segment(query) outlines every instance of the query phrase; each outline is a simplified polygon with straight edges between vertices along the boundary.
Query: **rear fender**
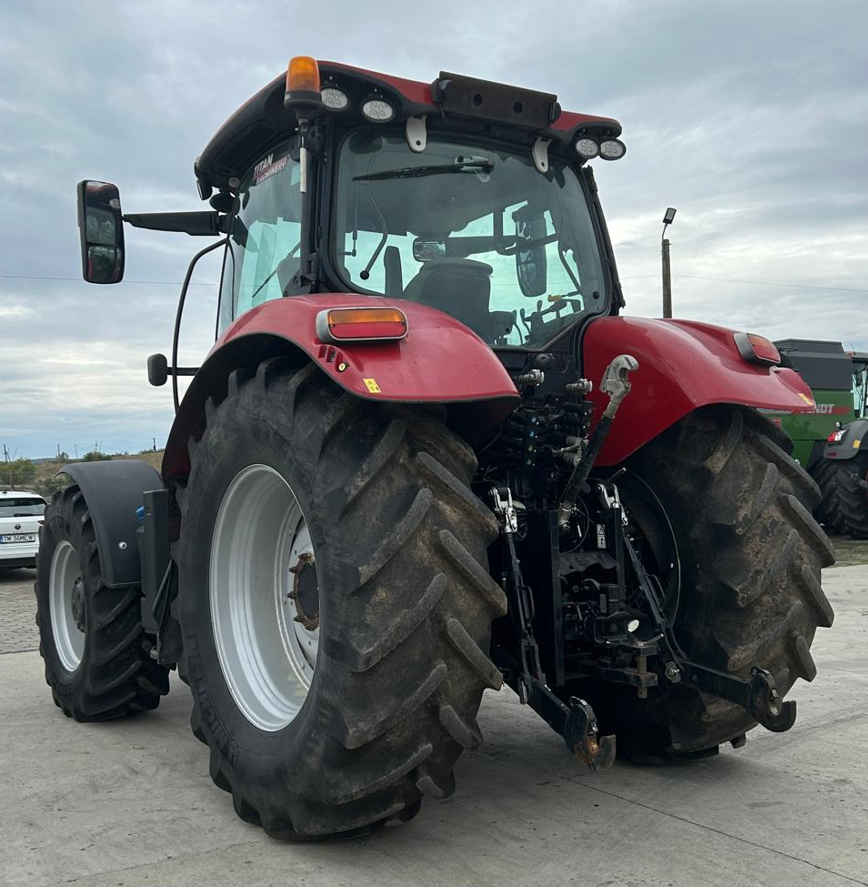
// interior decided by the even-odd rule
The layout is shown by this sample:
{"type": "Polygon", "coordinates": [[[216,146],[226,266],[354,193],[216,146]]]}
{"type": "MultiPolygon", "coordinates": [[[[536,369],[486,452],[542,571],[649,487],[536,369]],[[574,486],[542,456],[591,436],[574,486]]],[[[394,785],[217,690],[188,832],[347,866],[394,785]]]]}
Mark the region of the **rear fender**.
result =
{"type": "Polygon", "coordinates": [[[868,419],[858,419],[845,426],[840,440],[826,443],[824,449],[823,458],[836,461],[853,459],[859,452],[868,449],[868,419]]]}
{"type": "Polygon", "coordinates": [[[172,427],[164,456],[163,475],[166,480],[189,473],[187,442],[191,435],[199,436],[204,426],[205,405],[209,398],[224,399],[230,374],[239,367],[252,371],[266,358],[283,355],[300,366],[310,362],[343,389],[362,399],[409,404],[445,404],[450,426],[472,441],[502,420],[519,402],[518,393],[506,370],[488,345],[458,320],[435,309],[405,300],[344,294],[322,294],[272,300],[245,313],[222,334],[189,386],[172,427]],[[316,332],[316,317],[323,309],[361,306],[401,307],[408,319],[408,333],[402,340],[333,345],[323,343],[316,332]]]}
{"type": "MultiPolygon", "coordinates": [[[[735,342],[733,330],[692,321],[617,317],[603,317],[590,322],[583,338],[583,375],[592,380],[597,388],[607,365],[618,354],[629,353],[638,359],[639,369],[631,375],[632,390],[619,409],[611,431],[602,448],[596,464],[606,466],[618,464],[694,409],[713,404],[732,404],[785,412],[809,412],[815,408],[811,390],[794,370],[751,363],[742,357],[735,342]]],[[[596,389],[589,398],[595,402],[597,417],[609,400],[596,389]]]]}

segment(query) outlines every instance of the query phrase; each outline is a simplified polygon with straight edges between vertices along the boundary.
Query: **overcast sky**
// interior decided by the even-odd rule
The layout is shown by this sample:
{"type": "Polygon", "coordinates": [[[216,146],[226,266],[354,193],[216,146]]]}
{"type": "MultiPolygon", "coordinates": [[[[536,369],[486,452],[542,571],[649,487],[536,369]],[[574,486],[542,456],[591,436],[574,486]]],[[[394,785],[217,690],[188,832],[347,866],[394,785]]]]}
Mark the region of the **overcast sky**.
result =
{"type": "MultiPolygon", "coordinates": [[[[629,152],[621,162],[595,164],[630,313],[660,316],[659,246],[662,212],[669,204],[679,209],[671,232],[675,315],[783,337],[828,338],[868,351],[868,4],[867,0],[704,2],[693,0],[614,0],[557,4],[450,2],[236,3],[192,0],[2,1],[0,12],[0,442],[19,456],[48,456],[60,448],[81,454],[98,442],[105,451],[137,451],[166,439],[172,418],[170,389],[148,386],[144,359],[154,351],[168,352],[179,284],[200,238],[127,229],[126,283],[99,287],[81,283],[74,183],[85,177],[117,182],[126,212],[199,209],[191,163],[223,120],[299,53],[427,81],[444,69],[557,93],[564,108],[620,118],[629,152]]],[[[213,340],[216,286],[194,286],[182,338],[182,363],[198,363],[213,340]]],[[[196,283],[213,284],[219,277],[219,260],[202,262],[196,283]]]]}

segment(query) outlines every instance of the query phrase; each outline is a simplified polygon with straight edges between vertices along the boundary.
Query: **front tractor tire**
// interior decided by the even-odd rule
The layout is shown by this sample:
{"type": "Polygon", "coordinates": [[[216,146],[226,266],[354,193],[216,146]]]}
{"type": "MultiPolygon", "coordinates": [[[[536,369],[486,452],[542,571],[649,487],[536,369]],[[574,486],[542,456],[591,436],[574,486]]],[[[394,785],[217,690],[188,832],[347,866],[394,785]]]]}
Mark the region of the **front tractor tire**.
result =
{"type": "Polygon", "coordinates": [[[193,691],[192,731],[210,747],[210,775],[219,787],[231,793],[237,815],[279,839],[300,840],[355,833],[381,823],[407,821],[417,813],[423,796],[442,798],[454,791],[453,766],[462,750],[476,748],[482,740],[475,719],[485,688],[499,689],[502,677],[488,657],[491,620],[506,613],[506,597],[487,572],[486,549],[498,531],[492,514],[469,489],[476,462],[471,450],[430,411],[376,404],[341,391],[313,366],[297,369],[280,357],[261,363],[254,375],[234,372],[224,401],[208,404],[203,436],[190,442],[191,472],[177,496],[182,513],[181,536],[173,551],[179,570],[183,654],[179,669],[193,691]]]}
{"type": "Polygon", "coordinates": [[[45,664],[45,676],[56,704],[66,715],[78,721],[104,721],[155,708],[169,689],[168,670],[154,661],[149,654],[152,646],[143,631],[141,620],[141,589],[138,584],[112,589],[105,584],[91,516],[81,490],[75,484],[55,493],[46,509],[37,559],[36,600],[41,655],[45,664]]]}
{"type": "MultiPolygon", "coordinates": [[[[812,681],[817,669],[809,650],[817,627],[830,627],[834,614],[820,584],[821,568],[835,562],[831,544],[810,512],[820,499],[817,485],[789,455],[789,440],[756,410],[718,406],[696,411],[640,451],[628,464],[629,469],[654,491],[672,530],[648,526],[646,536],[659,538],[671,532],[678,554],[674,564],[656,564],[658,575],[668,576],[663,588],[679,579],[675,617],[675,631],[687,656],[695,661],[748,679],[752,665],[770,670],[783,696],[799,677],[812,681]]],[[[743,708],[679,685],[664,682],[643,700],[622,687],[598,703],[603,728],[615,730],[620,756],[639,762],[659,762],[714,752],[722,742],[736,741],[757,724],[743,708]]],[[[624,484],[623,499],[628,511],[632,505],[629,484],[624,484]]]]}

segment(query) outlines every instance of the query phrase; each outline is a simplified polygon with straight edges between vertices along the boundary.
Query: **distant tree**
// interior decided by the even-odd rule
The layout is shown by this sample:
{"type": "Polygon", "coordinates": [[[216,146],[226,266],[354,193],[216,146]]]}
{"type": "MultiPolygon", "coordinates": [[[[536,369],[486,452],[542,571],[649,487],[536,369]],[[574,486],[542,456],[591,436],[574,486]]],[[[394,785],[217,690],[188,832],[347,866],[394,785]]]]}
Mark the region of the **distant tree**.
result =
{"type": "Polygon", "coordinates": [[[0,462],[0,482],[11,486],[31,484],[36,473],[36,467],[32,460],[25,458],[21,458],[5,462],[0,462]]]}
{"type": "Polygon", "coordinates": [[[86,462],[104,461],[111,460],[111,456],[96,450],[92,450],[84,455],[81,461],[86,462]]]}

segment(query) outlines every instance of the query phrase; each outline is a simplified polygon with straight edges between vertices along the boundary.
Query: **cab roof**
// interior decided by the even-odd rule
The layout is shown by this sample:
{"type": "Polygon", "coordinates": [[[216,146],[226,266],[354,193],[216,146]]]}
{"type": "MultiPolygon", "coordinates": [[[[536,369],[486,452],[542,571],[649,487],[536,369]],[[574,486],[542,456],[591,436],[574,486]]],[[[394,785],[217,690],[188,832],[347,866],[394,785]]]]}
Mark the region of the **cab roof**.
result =
{"type": "MultiPolygon", "coordinates": [[[[337,86],[351,98],[346,111],[325,113],[362,121],[358,108],[365,98],[374,95],[385,98],[396,106],[395,122],[402,123],[409,117],[431,115],[431,123],[454,124],[459,121],[486,127],[486,133],[513,139],[526,138],[530,144],[537,137],[551,139],[553,147],[567,146],[581,135],[616,138],[621,132],[621,125],[615,119],[560,110],[554,95],[442,73],[433,83],[409,80],[329,61],[318,61],[322,86],[337,86]],[[436,86],[445,77],[479,85],[492,99],[491,105],[511,110],[495,118],[480,111],[465,108],[459,109],[435,96],[436,86]],[[547,99],[552,112],[544,123],[528,120],[527,107],[538,107],[547,99]]],[[[294,111],[284,107],[285,77],[283,72],[241,106],[217,131],[193,165],[202,198],[207,199],[213,189],[228,190],[230,178],[240,177],[271,147],[295,130],[297,119],[294,111]]]]}

